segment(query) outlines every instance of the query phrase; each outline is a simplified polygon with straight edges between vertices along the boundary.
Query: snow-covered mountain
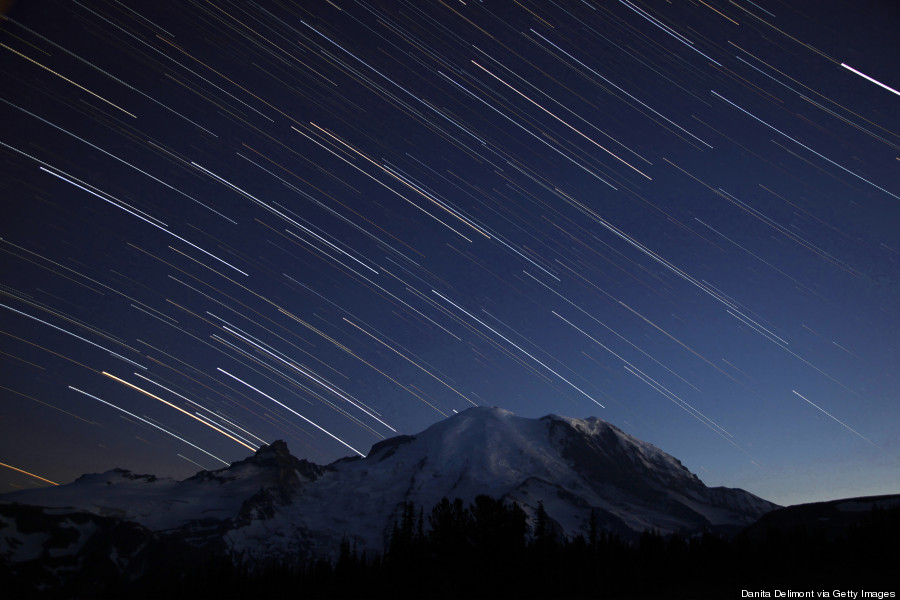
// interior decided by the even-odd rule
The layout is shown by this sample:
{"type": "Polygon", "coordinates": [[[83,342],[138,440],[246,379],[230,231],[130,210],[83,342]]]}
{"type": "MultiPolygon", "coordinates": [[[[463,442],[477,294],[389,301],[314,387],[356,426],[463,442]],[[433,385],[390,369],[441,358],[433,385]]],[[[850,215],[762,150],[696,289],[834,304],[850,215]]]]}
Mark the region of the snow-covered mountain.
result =
{"type": "Polygon", "coordinates": [[[127,526],[131,549],[116,549],[121,571],[136,569],[134,561],[147,560],[148,548],[169,544],[180,557],[196,548],[248,564],[283,559],[333,555],[343,537],[354,541],[360,550],[381,551],[404,503],[411,502],[427,511],[444,497],[471,502],[479,493],[517,503],[533,518],[540,501],[558,533],[571,537],[587,533],[592,516],[597,525],[627,537],[652,528],[664,533],[735,530],[752,523],[777,506],[740,489],[708,488],[677,459],[599,419],[575,419],[551,415],[538,419],[524,419],[502,409],[479,407],[455,415],[414,436],[400,436],[375,444],[366,458],[345,458],[323,467],[291,456],[283,441],[261,448],[255,455],[218,471],[204,471],[182,481],[135,474],[121,469],[84,476],[68,485],[16,492],[0,496],[0,564],[24,566],[54,557],[83,560],[84,549],[113,544],[110,531],[127,526]]]}

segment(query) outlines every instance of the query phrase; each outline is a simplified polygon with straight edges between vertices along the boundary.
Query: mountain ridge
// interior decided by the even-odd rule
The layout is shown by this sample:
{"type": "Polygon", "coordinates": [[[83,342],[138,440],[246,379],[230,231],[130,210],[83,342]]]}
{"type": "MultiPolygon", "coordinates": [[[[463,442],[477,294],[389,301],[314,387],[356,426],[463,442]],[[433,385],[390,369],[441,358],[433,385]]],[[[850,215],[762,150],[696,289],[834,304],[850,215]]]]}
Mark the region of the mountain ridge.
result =
{"type": "MultiPolygon", "coordinates": [[[[690,535],[705,531],[735,533],[777,506],[743,490],[707,487],[674,457],[596,417],[581,419],[552,415],[530,420],[498,408],[476,407],[443,420],[415,435],[399,436],[375,443],[366,457],[341,459],[324,466],[294,457],[283,440],[261,447],[255,454],[216,471],[202,471],[181,481],[117,469],[85,476],[63,486],[0,495],[0,532],[19,532],[15,506],[42,506],[56,528],[65,522],[52,515],[84,513],[138,525],[146,539],[162,537],[190,554],[190,548],[204,548],[245,565],[334,556],[341,539],[347,539],[364,552],[381,552],[387,547],[392,526],[408,503],[428,510],[443,498],[459,498],[468,504],[481,494],[520,505],[533,527],[537,512],[543,510],[557,532],[568,539],[587,534],[591,523],[629,539],[646,530],[690,535]]],[[[34,536],[0,536],[0,559],[10,564],[32,559],[39,540],[34,536]]]]}

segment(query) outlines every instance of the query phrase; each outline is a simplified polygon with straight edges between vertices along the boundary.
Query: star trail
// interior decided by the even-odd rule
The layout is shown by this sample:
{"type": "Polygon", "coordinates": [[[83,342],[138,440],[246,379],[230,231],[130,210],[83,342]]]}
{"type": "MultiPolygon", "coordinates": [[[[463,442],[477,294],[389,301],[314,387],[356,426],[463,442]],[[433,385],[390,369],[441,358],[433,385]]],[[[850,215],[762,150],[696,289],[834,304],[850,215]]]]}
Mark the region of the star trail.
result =
{"type": "Polygon", "coordinates": [[[1,285],[0,492],[59,483],[117,466],[179,479],[244,457],[265,443],[284,438],[294,454],[321,464],[365,451],[386,436],[410,434],[474,405],[496,405],[524,415],[598,416],[672,454],[709,484],[741,487],[781,504],[896,492],[900,476],[900,53],[900,11],[891,2],[609,1],[205,1],[44,0],[13,3],[0,20],[1,285]]]}

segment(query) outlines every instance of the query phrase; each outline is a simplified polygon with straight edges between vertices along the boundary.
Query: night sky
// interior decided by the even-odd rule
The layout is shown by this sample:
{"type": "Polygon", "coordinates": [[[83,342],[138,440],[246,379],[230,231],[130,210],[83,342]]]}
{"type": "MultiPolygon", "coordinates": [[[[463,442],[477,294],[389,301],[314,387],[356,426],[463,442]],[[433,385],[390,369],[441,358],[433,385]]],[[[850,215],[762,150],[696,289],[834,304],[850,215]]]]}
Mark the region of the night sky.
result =
{"type": "Polygon", "coordinates": [[[21,0],[0,23],[1,350],[0,491],[69,482],[81,474],[118,467],[180,478],[243,458],[263,443],[284,438],[294,454],[321,464],[366,451],[381,438],[411,433],[474,405],[500,406],[523,416],[598,416],[676,456],[707,484],[740,487],[780,504],[900,491],[900,41],[900,11],[895,2],[736,0],[297,2],[21,0]]]}

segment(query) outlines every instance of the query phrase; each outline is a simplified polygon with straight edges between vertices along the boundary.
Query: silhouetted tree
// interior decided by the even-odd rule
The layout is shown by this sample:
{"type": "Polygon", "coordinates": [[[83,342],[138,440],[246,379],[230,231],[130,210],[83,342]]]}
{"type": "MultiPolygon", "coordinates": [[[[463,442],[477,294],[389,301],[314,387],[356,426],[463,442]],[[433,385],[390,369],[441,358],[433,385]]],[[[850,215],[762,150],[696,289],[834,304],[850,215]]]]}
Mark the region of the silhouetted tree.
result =
{"type": "Polygon", "coordinates": [[[542,501],[539,501],[536,512],[534,530],[534,544],[537,549],[542,550],[548,550],[556,543],[555,535],[548,515],[542,501]]]}
{"type": "Polygon", "coordinates": [[[412,557],[415,549],[416,541],[418,530],[415,518],[416,510],[415,505],[411,502],[407,502],[403,504],[399,521],[395,521],[393,526],[388,548],[388,554],[393,560],[402,561],[406,561],[412,557]]]}
{"type": "Polygon", "coordinates": [[[472,524],[471,540],[475,547],[482,549],[484,554],[493,554],[507,552],[516,552],[524,547],[527,528],[525,513],[517,504],[505,504],[501,501],[485,495],[481,495],[476,498],[470,509],[472,524]]]}
{"type": "Polygon", "coordinates": [[[471,514],[464,506],[462,500],[458,498],[451,502],[444,497],[432,510],[429,519],[430,531],[428,535],[432,552],[439,558],[452,560],[459,557],[467,548],[469,541],[471,514]]]}

